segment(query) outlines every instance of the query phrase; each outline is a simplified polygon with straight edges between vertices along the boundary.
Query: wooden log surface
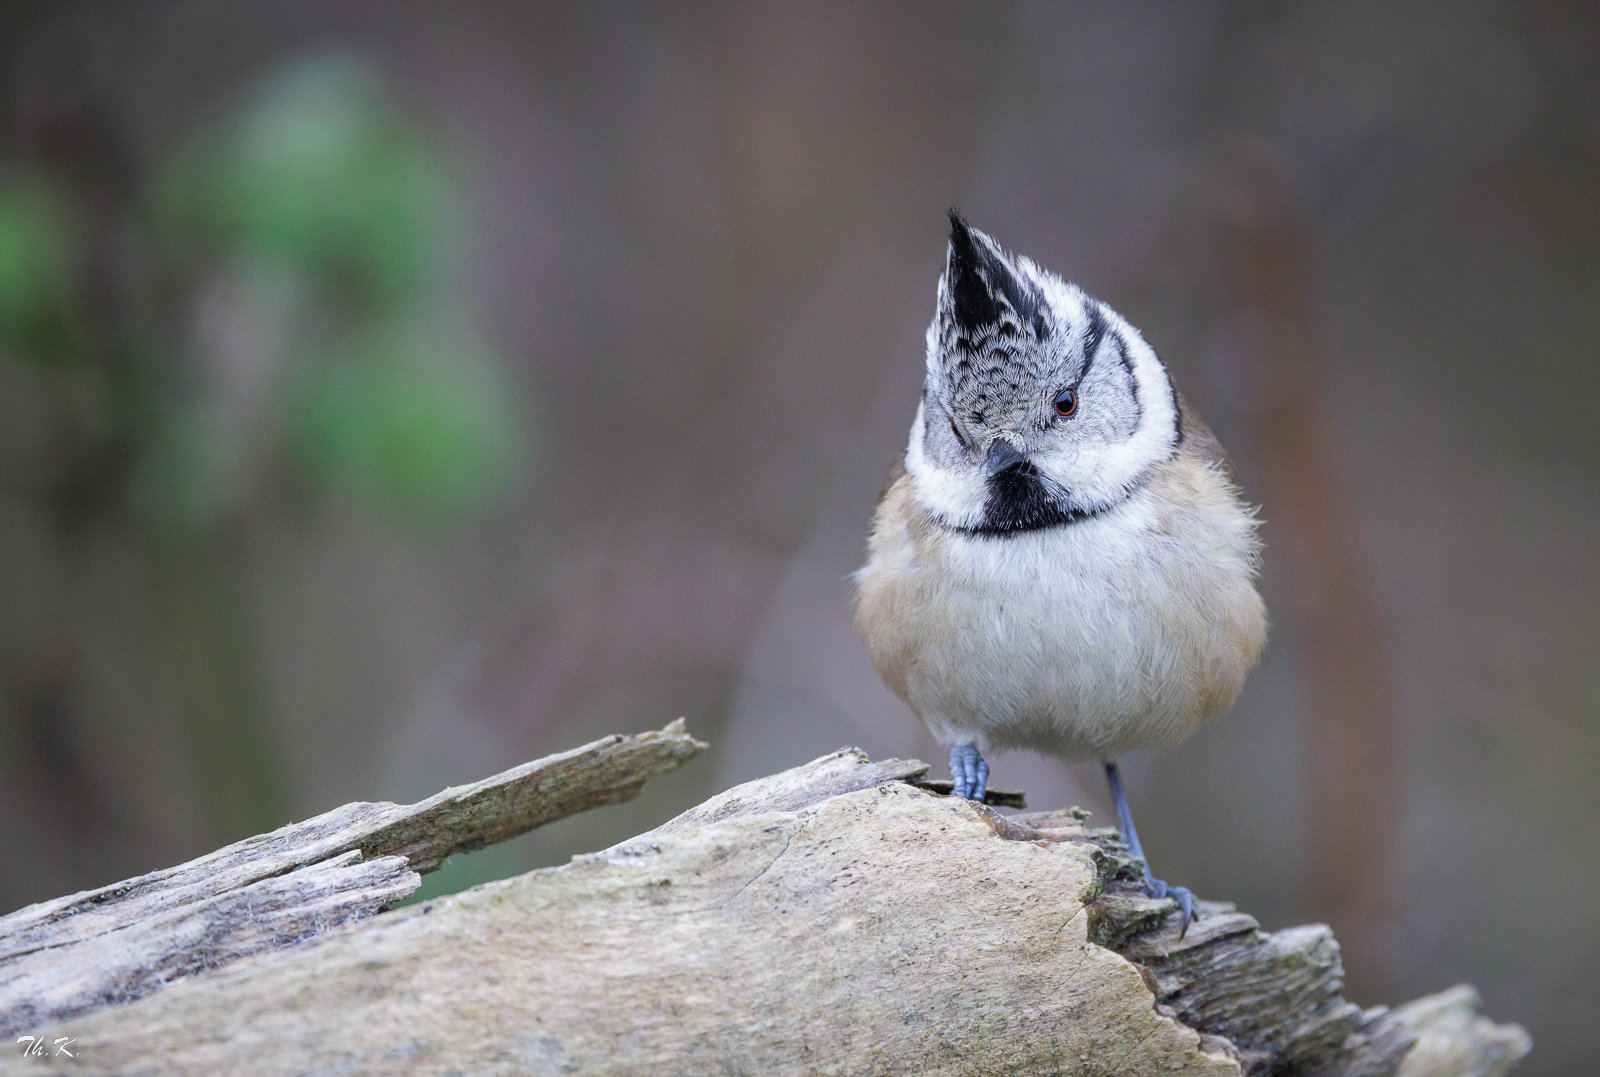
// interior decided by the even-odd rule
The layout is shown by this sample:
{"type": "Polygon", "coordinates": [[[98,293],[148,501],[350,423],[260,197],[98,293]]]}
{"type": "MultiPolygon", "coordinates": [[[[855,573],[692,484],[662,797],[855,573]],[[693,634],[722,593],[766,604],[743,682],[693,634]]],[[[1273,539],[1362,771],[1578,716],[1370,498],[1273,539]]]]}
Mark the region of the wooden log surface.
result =
{"type": "Polygon", "coordinates": [[[1473,986],[1459,985],[1445,991],[1403,1005],[1394,1012],[1397,1021],[1418,1037],[1415,1045],[1403,1060],[1398,1077],[1503,1077],[1531,1050],[1532,1042],[1526,1031],[1517,1025],[1499,1025],[1477,1013],[1481,1000],[1473,986]]]}
{"type": "Polygon", "coordinates": [[[249,954],[279,948],[380,911],[415,890],[422,874],[434,870],[452,853],[471,851],[578,812],[632,799],[646,780],[678,766],[706,746],[687,735],[680,719],[659,732],[613,737],[527,763],[477,783],[449,788],[417,804],[357,803],[237,843],[180,866],[31,906],[0,918],[0,1035],[15,1036],[49,1019],[69,1017],[111,1004],[127,1003],[179,978],[222,966],[249,954]]]}
{"type": "Polygon", "coordinates": [[[917,787],[928,767],[844,750],[805,766],[731,790],[635,839],[565,864],[349,924],[277,952],[264,952],[141,998],[28,1029],[47,1046],[44,1058],[0,1058],[0,1073],[143,1074],[409,1073],[774,1074],[1266,1074],[1500,1077],[1527,1048],[1525,1032],[1479,1018],[1470,988],[1389,1010],[1362,1011],[1342,999],[1338,945],[1321,926],[1269,933],[1230,906],[1214,903],[1181,940],[1172,905],[1138,893],[1139,868],[1112,831],[1092,829],[1078,810],[1009,816],[917,787]],[[64,1037],[73,1058],[49,1057],[64,1037]]]}

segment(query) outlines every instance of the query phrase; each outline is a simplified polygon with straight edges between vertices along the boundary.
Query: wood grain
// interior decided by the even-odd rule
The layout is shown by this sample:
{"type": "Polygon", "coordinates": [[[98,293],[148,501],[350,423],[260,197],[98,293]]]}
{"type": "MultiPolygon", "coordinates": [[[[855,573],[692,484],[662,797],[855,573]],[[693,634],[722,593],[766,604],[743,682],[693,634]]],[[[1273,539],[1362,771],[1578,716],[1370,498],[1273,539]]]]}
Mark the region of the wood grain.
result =
{"type": "Polygon", "coordinates": [[[183,865],[25,908],[0,919],[0,1034],[13,1036],[39,1023],[133,1000],[178,978],[225,965],[246,955],[287,945],[379,911],[410,893],[449,854],[470,851],[590,808],[632,799],[647,779],[674,768],[706,747],[685,733],[681,719],[660,731],[613,737],[533,761],[473,784],[450,788],[417,804],[351,803],[312,819],[234,844],[183,865]]]}

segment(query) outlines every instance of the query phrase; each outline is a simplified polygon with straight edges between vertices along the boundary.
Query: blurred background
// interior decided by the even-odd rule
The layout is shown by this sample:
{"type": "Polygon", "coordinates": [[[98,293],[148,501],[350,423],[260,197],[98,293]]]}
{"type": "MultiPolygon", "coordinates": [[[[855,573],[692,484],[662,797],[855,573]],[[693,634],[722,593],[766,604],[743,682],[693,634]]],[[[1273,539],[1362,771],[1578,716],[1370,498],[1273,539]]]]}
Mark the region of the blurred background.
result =
{"type": "MultiPolygon", "coordinates": [[[[407,801],[612,732],[640,732],[682,715],[712,750],[641,797],[453,862],[425,884],[438,894],[623,840],[718,790],[847,745],[935,762],[944,756],[874,675],[850,624],[849,587],[877,490],[913,416],[950,205],[1007,245],[1080,282],[1140,327],[1233,454],[1247,498],[1262,505],[1272,641],[1237,707],[1180,750],[1126,761],[1132,803],[1157,872],[1281,927],[1317,918],[1335,925],[1358,1002],[1396,1002],[1467,980],[1483,989],[1487,1012],[1533,1031],[1527,1074],[1589,1074],[1600,1061],[1600,565],[1600,368],[1600,7],[1572,2],[684,4],[9,2],[0,29],[0,911],[164,866],[354,799],[407,801]]],[[[1080,803],[1109,820],[1099,769],[1004,755],[992,779],[1045,809],[1080,803]]]]}

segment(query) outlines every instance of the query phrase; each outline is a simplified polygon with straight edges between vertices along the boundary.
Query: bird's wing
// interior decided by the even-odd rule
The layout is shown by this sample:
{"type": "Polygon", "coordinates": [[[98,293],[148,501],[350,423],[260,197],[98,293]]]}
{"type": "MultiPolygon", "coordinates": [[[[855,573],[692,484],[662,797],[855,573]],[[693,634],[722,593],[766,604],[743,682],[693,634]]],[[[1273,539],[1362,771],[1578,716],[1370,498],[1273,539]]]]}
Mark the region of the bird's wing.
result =
{"type": "Polygon", "coordinates": [[[1187,402],[1182,393],[1176,393],[1179,408],[1181,429],[1178,450],[1192,454],[1207,465],[1221,470],[1232,483],[1237,481],[1231,459],[1227,452],[1195,409],[1187,402]]]}

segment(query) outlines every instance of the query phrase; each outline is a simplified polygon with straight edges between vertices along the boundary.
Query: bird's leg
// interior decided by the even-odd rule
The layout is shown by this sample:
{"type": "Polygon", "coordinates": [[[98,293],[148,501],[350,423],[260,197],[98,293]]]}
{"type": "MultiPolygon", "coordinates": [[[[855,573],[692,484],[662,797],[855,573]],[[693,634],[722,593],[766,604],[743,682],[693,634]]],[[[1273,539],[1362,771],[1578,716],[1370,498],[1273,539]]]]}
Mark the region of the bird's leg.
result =
{"type": "Polygon", "coordinates": [[[1109,761],[1104,764],[1122,837],[1131,854],[1144,862],[1144,889],[1148,895],[1157,898],[1174,898],[1181,912],[1180,939],[1184,936],[1190,923],[1198,917],[1192,893],[1187,888],[1171,886],[1153,876],[1143,853],[1122,784],[1119,769],[1115,761],[1109,761]]]}
{"type": "Polygon", "coordinates": [[[985,796],[989,766],[982,758],[976,746],[970,742],[953,745],[950,755],[950,767],[953,784],[952,795],[982,802],[985,796]]]}

